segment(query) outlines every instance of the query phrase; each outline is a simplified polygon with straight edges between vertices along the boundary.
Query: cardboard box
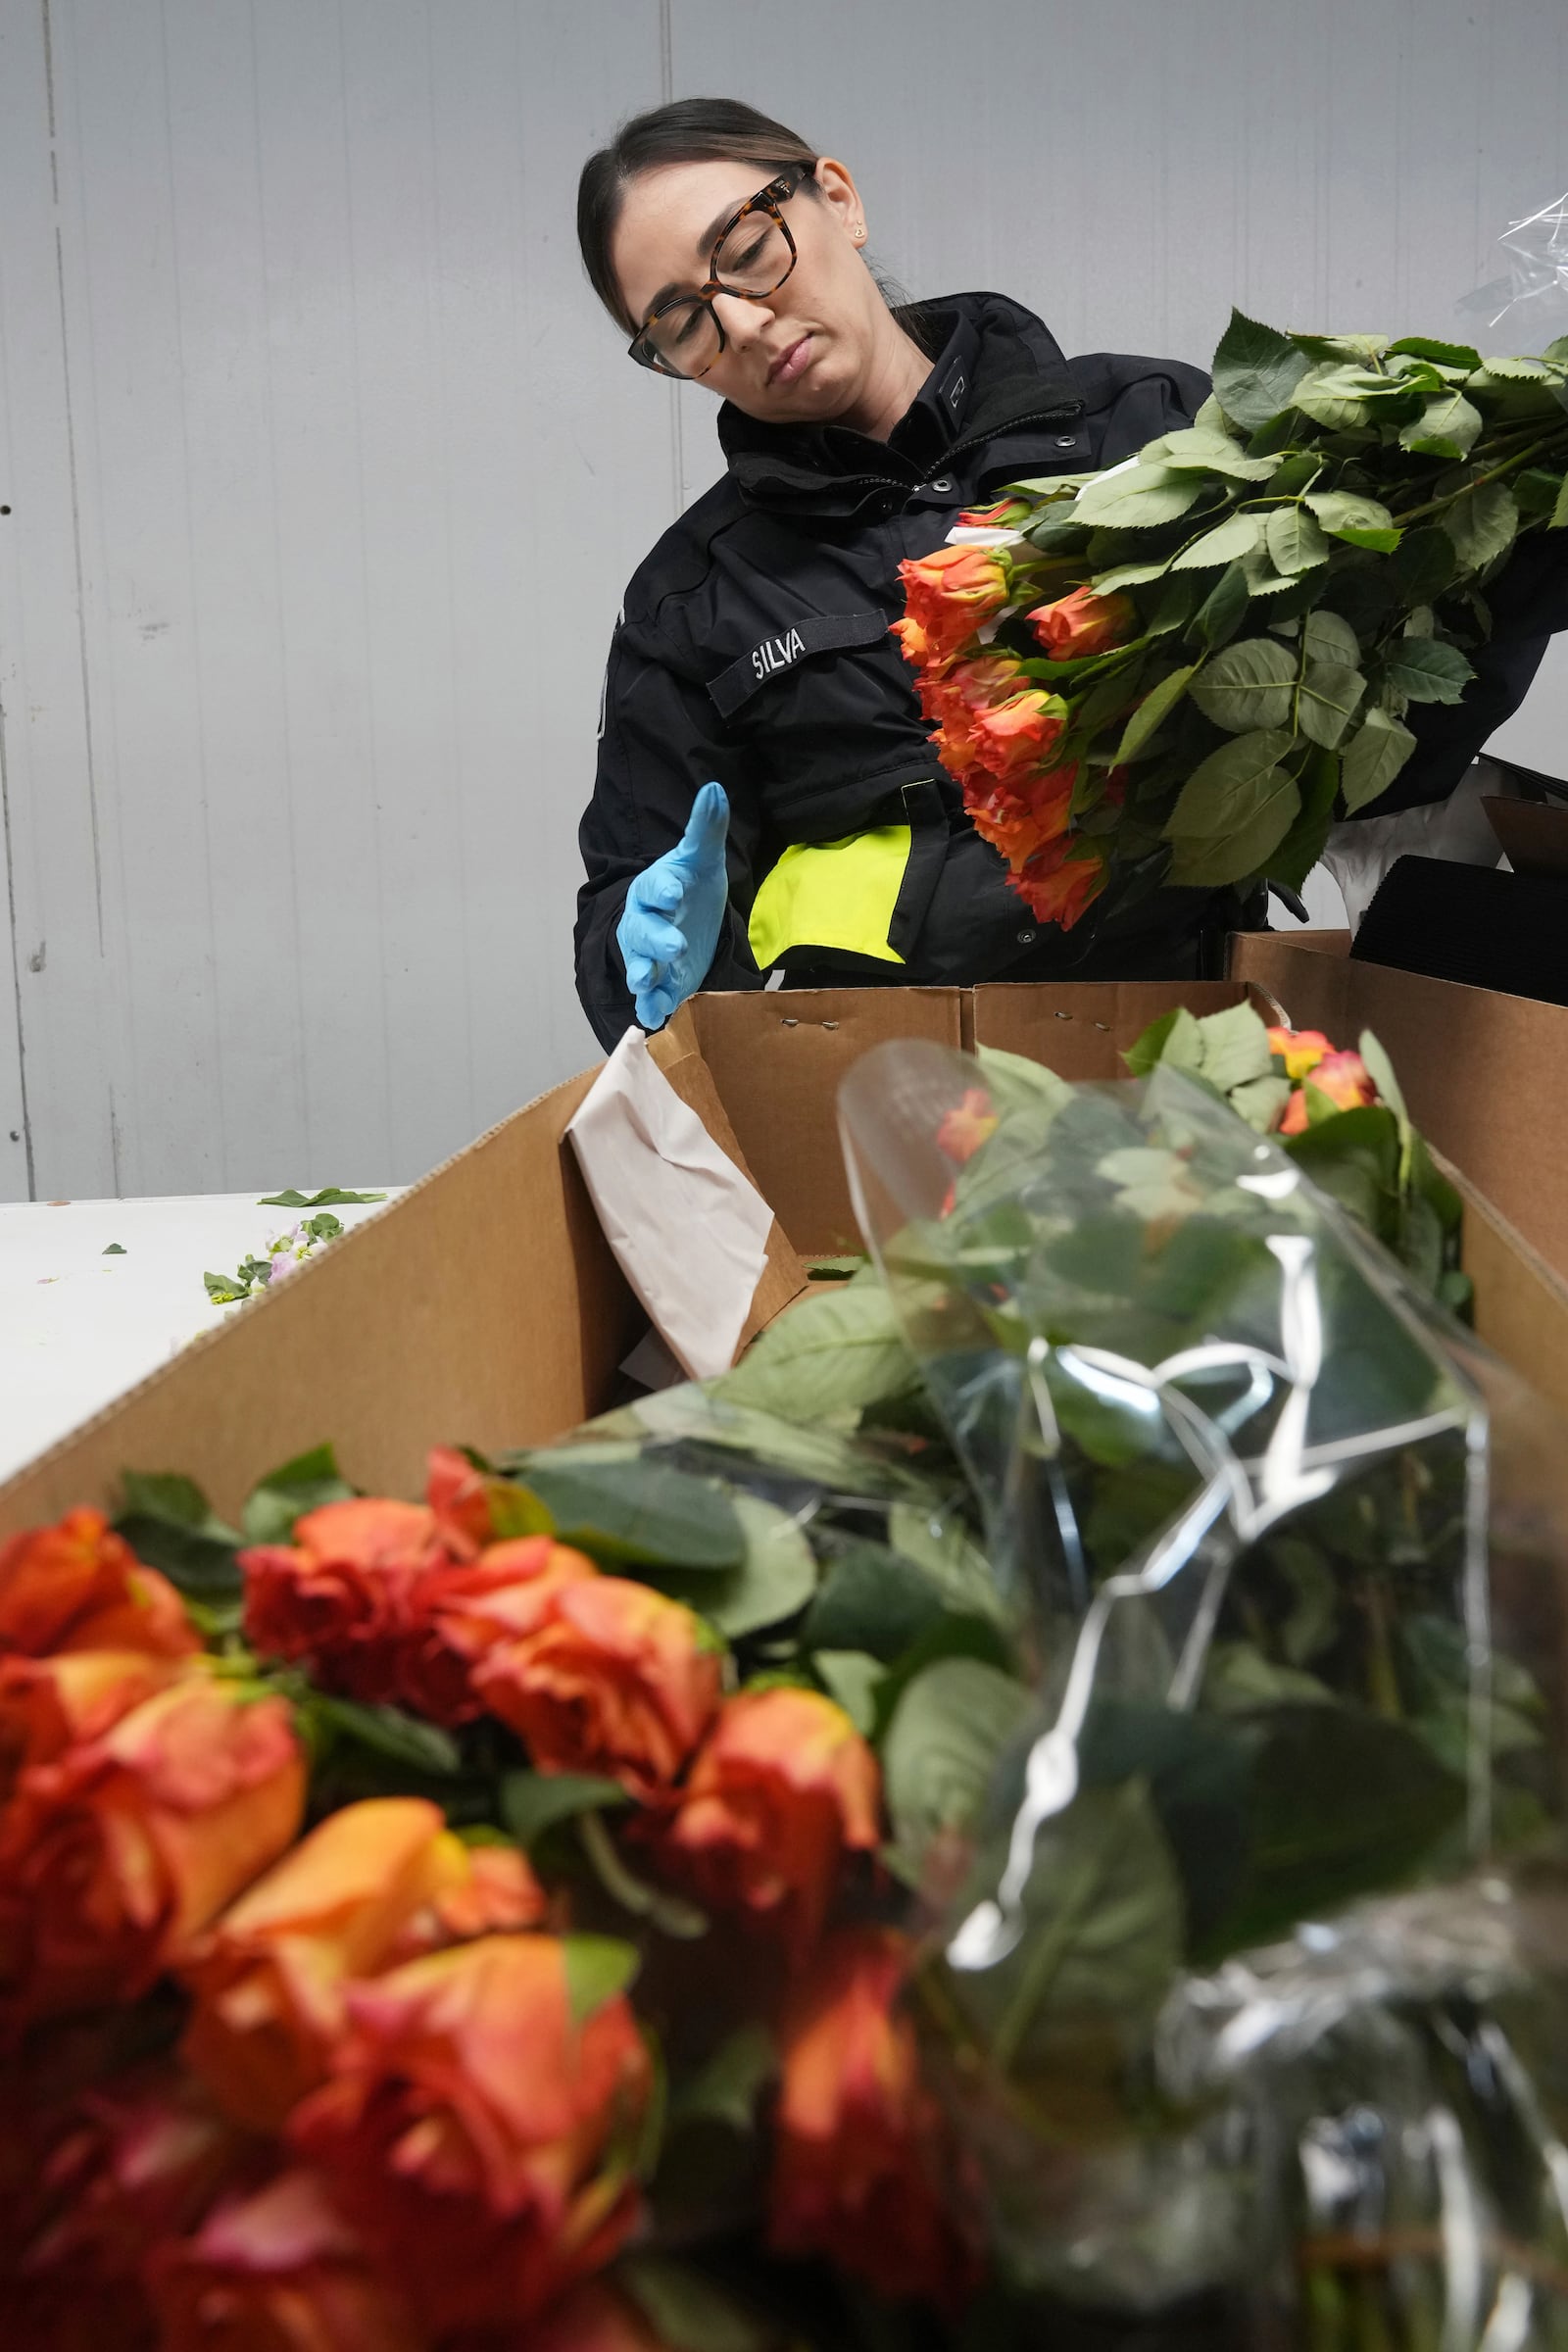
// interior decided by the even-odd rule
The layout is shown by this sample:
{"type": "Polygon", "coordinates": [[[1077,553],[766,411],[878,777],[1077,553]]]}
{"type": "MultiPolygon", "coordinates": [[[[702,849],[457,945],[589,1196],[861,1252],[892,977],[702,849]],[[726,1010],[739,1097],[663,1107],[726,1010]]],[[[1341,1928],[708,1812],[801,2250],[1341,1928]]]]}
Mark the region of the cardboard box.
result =
{"type": "MultiPolygon", "coordinates": [[[[0,1488],[0,1536],[56,1516],[74,1502],[113,1506],[122,1469],[182,1469],[201,1483],[220,1512],[232,1515],[259,1474],[329,1438],[349,1478],[371,1491],[417,1493],[429,1445],[462,1440],[489,1449],[549,1440],[605,1406],[620,1360],[642,1328],[640,1312],[599,1230],[564,1131],[593,1079],[587,1072],[514,1114],[305,1267],[276,1294],[254,1302],[0,1488]]],[[[778,1218],[750,1327],[780,1311],[803,1287],[802,1256],[858,1247],[839,1152],[835,1096],[844,1071],[869,1047],[896,1035],[1005,1046],[1078,1078],[1115,1078],[1120,1050],[1176,1001],[1205,1013],[1242,1000],[1247,980],[1222,983],[769,993],[696,998],[656,1045],[660,1063],[725,1149],[754,1174],[778,1218]]],[[[1470,1187],[1465,1259],[1478,1284],[1481,1334],[1568,1414],[1568,1289],[1470,1187]]],[[[1305,951],[1331,982],[1344,967],[1321,948],[1305,951]]]]}

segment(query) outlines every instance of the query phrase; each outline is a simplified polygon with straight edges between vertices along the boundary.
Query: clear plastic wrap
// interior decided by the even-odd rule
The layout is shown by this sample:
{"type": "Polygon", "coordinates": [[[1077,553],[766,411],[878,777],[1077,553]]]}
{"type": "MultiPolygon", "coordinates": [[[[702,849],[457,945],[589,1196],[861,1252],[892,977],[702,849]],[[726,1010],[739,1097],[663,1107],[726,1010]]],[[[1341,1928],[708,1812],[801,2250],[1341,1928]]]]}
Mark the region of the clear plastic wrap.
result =
{"type": "Polygon", "coordinates": [[[1247,2340],[1444,2347],[1568,2342],[1568,2154],[1561,2145],[1563,1987],[1538,1963],[1557,1909],[1564,1524],[1556,1456],[1538,1409],[1290,1159],[1205,1090],[1166,1068],[1143,1084],[1075,1088],[1008,1055],[975,1061],[918,1042],[879,1048],[845,1082],[840,1116],[858,1212],[930,1393],[976,1489],[1029,1699],[1000,1716],[982,1802],[925,1856],[930,1960],[921,1983],[935,2064],[974,2158],[991,2235],[1017,2285],[1143,2313],[1207,2294],[1246,2316],[1247,2340]]]}
{"type": "Polygon", "coordinates": [[[1510,223],[1498,239],[1504,264],[1500,273],[1461,299],[1455,308],[1468,335],[1483,338],[1487,349],[1543,353],[1548,344],[1568,332],[1568,197],[1567,193],[1533,214],[1510,223]]]}

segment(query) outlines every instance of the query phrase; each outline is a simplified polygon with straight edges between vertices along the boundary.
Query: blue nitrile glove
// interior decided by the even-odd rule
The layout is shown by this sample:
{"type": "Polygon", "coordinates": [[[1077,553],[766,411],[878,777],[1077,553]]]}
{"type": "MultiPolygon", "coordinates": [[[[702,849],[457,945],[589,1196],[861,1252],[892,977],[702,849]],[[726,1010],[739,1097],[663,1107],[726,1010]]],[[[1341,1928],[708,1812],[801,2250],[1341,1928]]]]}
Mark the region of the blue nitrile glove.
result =
{"type": "Polygon", "coordinates": [[[616,934],[639,1024],[649,1033],[662,1027],[680,1004],[700,987],[711,963],[727,901],[726,841],[729,811],[726,794],[718,782],[709,782],[699,791],[682,840],[631,882],[616,934]]]}

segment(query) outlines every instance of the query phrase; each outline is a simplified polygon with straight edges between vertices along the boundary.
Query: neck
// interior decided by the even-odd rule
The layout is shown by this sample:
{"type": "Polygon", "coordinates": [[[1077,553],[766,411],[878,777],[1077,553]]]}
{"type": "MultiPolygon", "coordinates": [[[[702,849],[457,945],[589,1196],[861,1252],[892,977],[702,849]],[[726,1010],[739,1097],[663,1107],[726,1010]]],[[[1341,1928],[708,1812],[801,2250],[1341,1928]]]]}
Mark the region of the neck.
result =
{"type": "Polygon", "coordinates": [[[885,441],[915,399],[930,370],[931,361],[887,310],[882,311],[886,330],[878,334],[862,394],[838,420],[874,439],[885,441]]]}

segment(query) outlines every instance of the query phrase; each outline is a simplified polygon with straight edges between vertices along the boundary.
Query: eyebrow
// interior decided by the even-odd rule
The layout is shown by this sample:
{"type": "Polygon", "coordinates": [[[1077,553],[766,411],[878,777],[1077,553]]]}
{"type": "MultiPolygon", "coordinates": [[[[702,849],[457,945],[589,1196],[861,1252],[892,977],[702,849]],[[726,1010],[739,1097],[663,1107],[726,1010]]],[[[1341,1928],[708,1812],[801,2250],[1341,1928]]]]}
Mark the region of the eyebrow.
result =
{"type": "MultiPolygon", "coordinates": [[[[696,242],[693,249],[699,261],[710,261],[712,250],[721,232],[735,216],[752,200],[748,197],[729,203],[720,211],[696,242]]],[[[643,311],[641,320],[646,321],[669,298],[686,290],[674,281],[669,281],[660,289],[643,311]]]]}

